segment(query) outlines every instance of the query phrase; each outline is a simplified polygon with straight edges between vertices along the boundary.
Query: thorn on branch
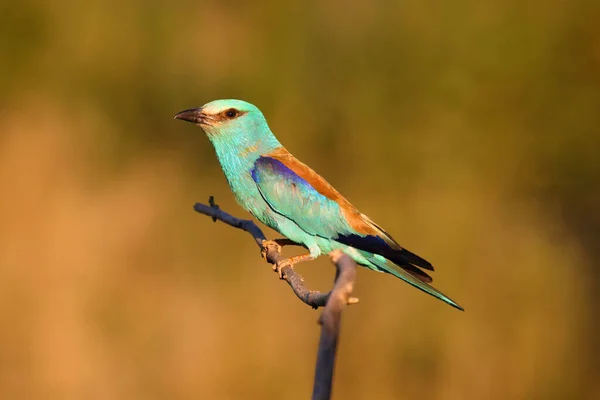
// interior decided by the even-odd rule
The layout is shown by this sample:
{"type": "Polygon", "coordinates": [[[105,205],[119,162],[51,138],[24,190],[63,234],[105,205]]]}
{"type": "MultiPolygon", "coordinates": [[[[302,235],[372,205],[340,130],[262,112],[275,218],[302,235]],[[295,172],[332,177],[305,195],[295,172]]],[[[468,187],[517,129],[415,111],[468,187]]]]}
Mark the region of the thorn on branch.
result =
{"type": "MultiPolygon", "coordinates": [[[[209,204],[211,208],[215,209],[215,212],[218,212],[219,208],[219,206],[215,203],[214,198],[215,197],[211,195],[210,197],[209,195],[209,204]]],[[[216,215],[213,215],[212,218],[213,222],[216,222],[217,220],[217,219],[216,215]]]]}

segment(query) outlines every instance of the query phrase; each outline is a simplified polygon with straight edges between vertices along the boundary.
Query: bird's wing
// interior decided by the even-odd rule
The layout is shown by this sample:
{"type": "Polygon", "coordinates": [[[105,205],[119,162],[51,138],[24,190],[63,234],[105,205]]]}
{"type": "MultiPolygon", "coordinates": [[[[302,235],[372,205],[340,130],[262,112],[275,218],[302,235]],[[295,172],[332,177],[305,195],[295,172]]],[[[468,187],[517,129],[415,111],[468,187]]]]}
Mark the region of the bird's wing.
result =
{"type": "Polygon", "coordinates": [[[433,270],[432,265],[427,261],[403,248],[386,232],[358,210],[326,181],[310,168],[295,158],[284,148],[280,148],[262,156],[255,162],[252,172],[252,176],[264,198],[273,210],[295,222],[299,227],[308,233],[325,238],[385,257],[424,282],[432,282],[431,277],[417,267],[433,270]]]}

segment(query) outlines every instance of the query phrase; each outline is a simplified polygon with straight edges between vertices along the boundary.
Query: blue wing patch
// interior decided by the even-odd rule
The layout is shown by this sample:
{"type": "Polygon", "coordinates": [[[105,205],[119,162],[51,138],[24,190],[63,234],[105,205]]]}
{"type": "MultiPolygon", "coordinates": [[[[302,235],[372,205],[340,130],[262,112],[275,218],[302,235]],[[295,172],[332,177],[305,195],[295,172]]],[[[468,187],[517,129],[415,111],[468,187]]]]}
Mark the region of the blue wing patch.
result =
{"type": "Polygon", "coordinates": [[[345,220],[337,203],[321,194],[308,183],[280,161],[270,157],[260,157],[255,164],[251,174],[258,187],[261,194],[273,210],[295,222],[298,226],[308,233],[330,239],[337,237],[339,233],[354,233],[345,220]]]}

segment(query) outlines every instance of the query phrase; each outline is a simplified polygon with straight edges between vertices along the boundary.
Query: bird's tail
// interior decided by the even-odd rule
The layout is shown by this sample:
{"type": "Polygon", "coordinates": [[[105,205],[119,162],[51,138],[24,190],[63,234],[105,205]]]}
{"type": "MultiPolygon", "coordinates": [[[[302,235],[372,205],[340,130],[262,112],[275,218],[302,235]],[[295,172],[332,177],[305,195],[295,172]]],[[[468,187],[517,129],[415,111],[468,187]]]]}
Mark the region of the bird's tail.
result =
{"type": "Polygon", "coordinates": [[[410,273],[395,265],[390,263],[384,257],[365,252],[361,252],[365,258],[373,264],[379,270],[393,275],[400,279],[432,296],[441,300],[453,307],[458,309],[464,312],[464,308],[435,288],[428,284],[418,279],[410,273]]]}

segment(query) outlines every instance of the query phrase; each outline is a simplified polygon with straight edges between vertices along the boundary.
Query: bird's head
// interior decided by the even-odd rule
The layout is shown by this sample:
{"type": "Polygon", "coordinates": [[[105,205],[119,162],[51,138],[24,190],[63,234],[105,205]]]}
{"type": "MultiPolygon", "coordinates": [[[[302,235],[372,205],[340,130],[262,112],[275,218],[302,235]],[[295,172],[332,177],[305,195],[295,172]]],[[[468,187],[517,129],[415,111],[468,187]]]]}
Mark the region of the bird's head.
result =
{"type": "Polygon", "coordinates": [[[176,114],[174,118],[190,122],[195,124],[201,127],[211,140],[221,136],[225,136],[231,138],[242,136],[248,139],[260,139],[260,134],[270,133],[265,119],[262,113],[256,106],[241,100],[227,99],[229,100],[216,100],[208,103],[201,107],[185,110],[176,114]]]}

